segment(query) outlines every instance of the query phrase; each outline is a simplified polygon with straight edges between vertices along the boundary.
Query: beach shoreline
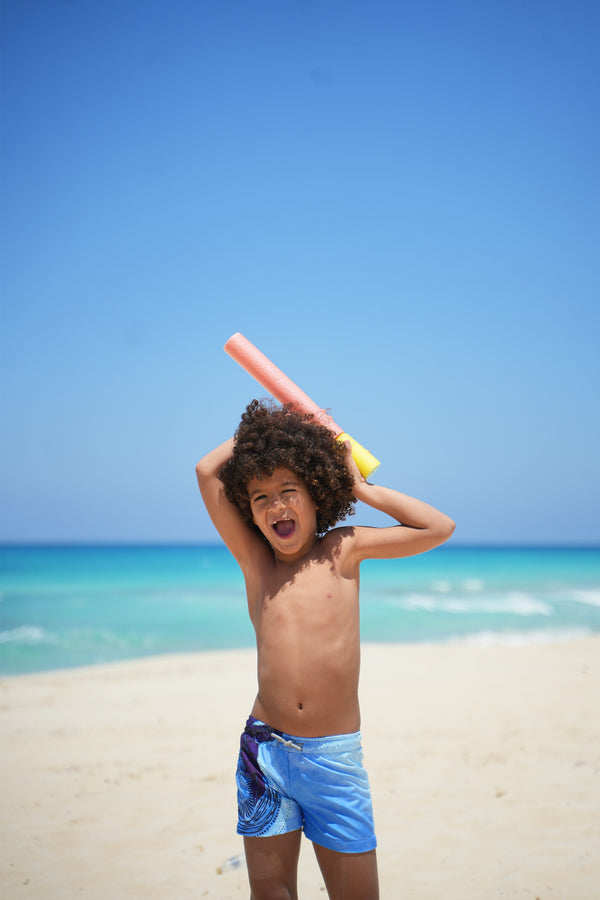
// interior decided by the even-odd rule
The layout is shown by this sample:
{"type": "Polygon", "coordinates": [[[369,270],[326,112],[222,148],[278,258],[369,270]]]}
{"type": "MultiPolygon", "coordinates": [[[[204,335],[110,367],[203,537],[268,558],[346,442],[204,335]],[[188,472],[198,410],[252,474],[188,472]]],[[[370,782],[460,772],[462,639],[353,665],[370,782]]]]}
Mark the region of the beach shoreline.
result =
{"type": "MultiPolygon", "coordinates": [[[[382,898],[486,900],[522,897],[543,900],[594,900],[600,880],[600,722],[600,635],[568,641],[520,646],[450,644],[364,644],[361,693],[363,745],[373,793],[382,898]]],[[[235,830],[235,768],[239,735],[256,691],[255,652],[250,649],[150,657],[103,665],[0,678],[1,762],[5,785],[1,816],[0,865],[3,898],[126,897],[229,899],[248,895],[245,867],[220,875],[216,868],[243,849],[235,830]]],[[[300,862],[299,897],[325,897],[311,846],[304,841],[300,862]]]]}

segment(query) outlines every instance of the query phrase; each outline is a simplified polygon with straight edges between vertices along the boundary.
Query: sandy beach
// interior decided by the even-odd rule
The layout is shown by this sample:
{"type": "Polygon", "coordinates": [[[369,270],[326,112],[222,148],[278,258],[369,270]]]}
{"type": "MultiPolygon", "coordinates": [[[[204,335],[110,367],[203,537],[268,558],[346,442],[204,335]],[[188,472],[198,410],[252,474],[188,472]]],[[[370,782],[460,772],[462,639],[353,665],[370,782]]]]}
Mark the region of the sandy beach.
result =
{"type": "MultiPolygon", "coordinates": [[[[374,798],[382,898],[420,900],[491,900],[496,897],[541,900],[597,900],[600,887],[600,636],[563,643],[522,647],[455,645],[364,645],[361,686],[364,750],[374,798]]],[[[236,836],[234,772],[240,731],[251,704],[256,681],[253,650],[164,657],[0,680],[2,795],[0,845],[0,897],[63,900],[73,897],[184,900],[202,897],[224,900],[249,897],[245,868],[218,875],[220,863],[242,851],[241,839],[236,836]]],[[[300,864],[299,895],[304,900],[326,896],[310,843],[304,842],[300,864]]]]}

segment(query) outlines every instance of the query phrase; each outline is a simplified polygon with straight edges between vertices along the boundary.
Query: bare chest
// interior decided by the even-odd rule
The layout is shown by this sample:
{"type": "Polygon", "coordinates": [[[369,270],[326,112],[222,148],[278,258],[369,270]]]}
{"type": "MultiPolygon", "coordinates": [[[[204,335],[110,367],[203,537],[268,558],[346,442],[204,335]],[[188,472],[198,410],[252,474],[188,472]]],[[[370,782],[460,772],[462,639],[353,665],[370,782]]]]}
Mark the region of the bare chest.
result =
{"type": "Polygon", "coordinates": [[[275,630],[279,634],[289,631],[311,635],[332,632],[347,627],[358,617],[358,585],[354,579],[350,580],[341,577],[333,565],[316,565],[304,568],[287,578],[265,578],[260,587],[256,601],[255,629],[263,636],[275,630]]]}

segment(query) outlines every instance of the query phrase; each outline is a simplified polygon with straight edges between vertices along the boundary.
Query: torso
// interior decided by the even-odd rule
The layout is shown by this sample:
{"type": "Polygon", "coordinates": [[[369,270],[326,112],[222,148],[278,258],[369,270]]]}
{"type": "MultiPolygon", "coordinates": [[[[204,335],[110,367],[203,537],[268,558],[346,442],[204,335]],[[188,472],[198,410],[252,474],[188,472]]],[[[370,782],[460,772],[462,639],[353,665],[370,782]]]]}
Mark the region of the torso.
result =
{"type": "Polygon", "coordinates": [[[360,726],[358,687],[360,660],[359,610],[359,566],[349,567],[346,549],[353,529],[341,528],[327,534],[300,562],[288,564],[275,560],[269,548],[257,561],[253,572],[246,577],[250,615],[256,632],[258,659],[258,694],[252,711],[253,715],[275,728],[293,735],[309,737],[355,732],[360,726]]]}

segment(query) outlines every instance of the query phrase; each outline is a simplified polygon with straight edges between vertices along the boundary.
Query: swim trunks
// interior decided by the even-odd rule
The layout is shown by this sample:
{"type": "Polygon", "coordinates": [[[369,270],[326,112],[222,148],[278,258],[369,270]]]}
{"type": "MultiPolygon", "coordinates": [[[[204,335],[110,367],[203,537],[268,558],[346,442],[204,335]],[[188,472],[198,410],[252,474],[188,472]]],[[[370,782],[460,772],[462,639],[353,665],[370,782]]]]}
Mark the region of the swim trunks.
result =
{"type": "Polygon", "coordinates": [[[238,820],[237,833],[248,836],[273,836],[303,828],[308,839],[329,849],[349,853],[365,852],[376,848],[371,797],[367,773],[362,764],[361,733],[357,733],[314,738],[295,737],[276,730],[250,716],[242,733],[236,778],[238,795],[238,820]]]}

